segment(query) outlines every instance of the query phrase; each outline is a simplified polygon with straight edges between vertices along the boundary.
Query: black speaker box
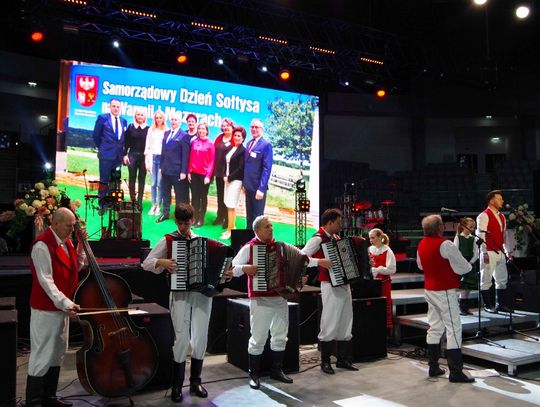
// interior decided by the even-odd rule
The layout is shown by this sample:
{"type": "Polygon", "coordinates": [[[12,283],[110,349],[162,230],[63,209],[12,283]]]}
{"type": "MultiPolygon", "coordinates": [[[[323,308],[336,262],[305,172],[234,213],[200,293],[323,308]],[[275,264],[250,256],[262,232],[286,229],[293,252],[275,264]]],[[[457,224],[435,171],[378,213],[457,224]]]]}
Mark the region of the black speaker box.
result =
{"type": "Polygon", "coordinates": [[[377,297],[375,298],[353,299],[353,325],[352,329],[353,341],[353,360],[357,362],[387,357],[386,337],[387,333],[386,322],[386,297],[377,297]]]}
{"type": "Polygon", "coordinates": [[[0,370],[0,406],[16,406],[16,374],[17,366],[16,362],[17,354],[17,326],[18,322],[17,315],[17,311],[13,309],[0,311],[0,359],[2,362],[2,367],[0,370]]]}
{"type": "Polygon", "coordinates": [[[509,284],[508,289],[510,296],[510,304],[517,310],[527,311],[540,313],[540,284],[527,284],[523,282],[519,282],[511,281],[509,284]]]}
{"type": "Polygon", "coordinates": [[[227,300],[234,298],[243,298],[247,297],[247,294],[243,292],[233,290],[229,288],[225,288],[221,293],[213,297],[211,316],[209,321],[208,338],[207,352],[216,354],[217,353],[226,353],[227,349],[227,300]]]}
{"type": "Polygon", "coordinates": [[[96,241],[89,241],[91,247],[93,252],[96,257],[111,258],[129,257],[134,258],[141,258],[141,249],[150,246],[150,240],[128,239],[101,239],[96,241]]]}
{"type": "Polygon", "coordinates": [[[231,232],[231,246],[235,251],[236,253],[249,241],[255,236],[254,231],[250,229],[233,229],[231,232]]]}
{"type": "Polygon", "coordinates": [[[300,327],[300,344],[311,344],[316,343],[319,330],[319,321],[317,313],[319,300],[321,291],[319,287],[315,287],[307,285],[302,288],[299,297],[300,327]]]}
{"type": "Polygon", "coordinates": [[[15,309],[16,307],[16,298],[14,297],[0,297],[0,310],[8,310],[15,309]]]}
{"type": "Polygon", "coordinates": [[[173,356],[172,347],[174,343],[174,331],[169,311],[165,308],[155,303],[131,304],[129,308],[138,308],[146,313],[140,313],[130,315],[133,322],[138,326],[142,328],[146,328],[154,340],[158,353],[158,369],[154,377],[146,387],[146,389],[164,389],[170,387],[173,367],[173,356]]]}
{"type": "MultiPolygon", "coordinates": [[[[228,322],[227,343],[227,361],[241,369],[248,372],[248,343],[250,336],[250,326],[249,303],[249,299],[229,299],[228,303],[227,318],[228,322]]],[[[283,363],[283,370],[287,372],[295,372],[299,370],[299,327],[298,322],[299,308],[297,303],[289,303],[289,321],[288,340],[286,346],[283,363]]],[[[266,374],[270,371],[272,363],[272,353],[270,349],[270,339],[268,339],[263,354],[261,365],[261,373],[266,374]]]]}

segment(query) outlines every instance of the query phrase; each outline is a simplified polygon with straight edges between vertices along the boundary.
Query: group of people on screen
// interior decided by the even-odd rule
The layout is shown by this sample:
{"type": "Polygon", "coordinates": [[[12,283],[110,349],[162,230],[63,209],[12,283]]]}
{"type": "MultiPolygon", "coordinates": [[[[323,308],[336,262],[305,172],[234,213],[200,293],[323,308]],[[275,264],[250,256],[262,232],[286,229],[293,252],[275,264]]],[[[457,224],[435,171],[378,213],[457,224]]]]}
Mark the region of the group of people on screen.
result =
{"type": "Polygon", "coordinates": [[[130,200],[141,210],[145,189],[146,175],[150,174],[151,208],[147,214],[157,216],[156,223],[169,220],[173,189],[176,203],[191,203],[194,209],[195,227],[204,225],[208,202],[208,193],[211,182],[215,182],[217,197],[217,216],[213,223],[226,229],[220,237],[228,240],[236,221],[236,214],[242,189],[245,193],[246,223],[249,229],[255,218],[264,213],[273,160],[273,151],[271,143],[263,137],[264,129],[263,120],[256,118],[251,121],[249,130],[252,138],[246,144],[247,130],[226,117],[221,123],[221,132],[212,140],[211,130],[207,123],[199,122],[195,113],[186,116],[187,130],[182,129],[182,114],[176,111],[167,118],[164,112],[159,110],[154,113],[150,126],[144,109],[135,109],[133,121],[129,126],[126,120],[120,116],[120,100],[112,99],[109,104],[110,112],[98,116],[93,133],[94,142],[98,150],[100,182],[101,187],[99,191],[100,209],[106,207],[110,180],[114,171],[118,172],[122,164],[128,167],[130,200]]]}

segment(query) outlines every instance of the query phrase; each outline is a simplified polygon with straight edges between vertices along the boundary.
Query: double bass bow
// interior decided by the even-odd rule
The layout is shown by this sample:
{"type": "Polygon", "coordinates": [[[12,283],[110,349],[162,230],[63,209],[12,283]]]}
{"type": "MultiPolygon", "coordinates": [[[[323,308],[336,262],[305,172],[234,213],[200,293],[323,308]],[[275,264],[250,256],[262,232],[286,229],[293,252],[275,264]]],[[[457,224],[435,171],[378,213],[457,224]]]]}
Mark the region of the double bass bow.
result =
{"type": "Polygon", "coordinates": [[[135,325],[125,310],[132,299],[132,293],[126,281],[115,274],[104,272],[100,269],[90,246],[81,228],[79,218],[75,212],[76,220],[75,230],[80,245],[82,243],[88,262],[88,274],[81,282],[74,295],[74,302],[80,305],[81,309],[97,309],[101,312],[83,312],[79,314],[84,340],[83,347],[76,353],[76,362],[79,379],[84,389],[91,393],[107,397],[129,396],[141,389],[151,380],[157,371],[158,361],[158,352],[154,341],[146,329],[135,325]]]}

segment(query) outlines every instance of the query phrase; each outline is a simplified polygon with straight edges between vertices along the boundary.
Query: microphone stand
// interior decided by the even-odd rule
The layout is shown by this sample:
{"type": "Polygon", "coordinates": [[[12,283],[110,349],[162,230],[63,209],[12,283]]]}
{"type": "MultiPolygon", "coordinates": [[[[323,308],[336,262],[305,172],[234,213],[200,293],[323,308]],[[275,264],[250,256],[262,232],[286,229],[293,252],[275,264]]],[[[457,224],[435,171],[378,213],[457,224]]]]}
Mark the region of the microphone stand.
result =
{"type": "MultiPolygon", "coordinates": [[[[481,318],[482,312],[483,302],[481,294],[481,287],[480,268],[478,268],[477,275],[478,305],[478,310],[477,331],[474,337],[464,338],[464,340],[473,339],[481,340],[482,341],[489,345],[496,346],[502,348],[506,348],[506,346],[491,340],[487,338],[484,334],[482,327],[481,318]]],[[[481,238],[463,222],[459,221],[459,224],[469,231],[470,233],[476,240],[475,242],[478,247],[479,254],[480,252],[480,247],[485,241],[481,238]]],[[[455,219],[456,215],[449,213],[448,214],[451,218],[455,219]]]]}

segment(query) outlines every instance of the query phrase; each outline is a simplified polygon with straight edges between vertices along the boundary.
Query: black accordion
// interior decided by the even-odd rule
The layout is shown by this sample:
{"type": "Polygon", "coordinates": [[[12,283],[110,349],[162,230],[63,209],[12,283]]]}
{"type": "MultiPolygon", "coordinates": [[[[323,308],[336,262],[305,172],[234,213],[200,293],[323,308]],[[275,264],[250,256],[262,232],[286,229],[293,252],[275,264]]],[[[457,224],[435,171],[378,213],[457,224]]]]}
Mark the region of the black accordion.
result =
{"type": "Polygon", "coordinates": [[[307,265],[309,261],[308,257],[301,253],[297,247],[283,242],[277,242],[275,251],[269,252],[266,245],[252,245],[252,253],[253,265],[257,266],[257,273],[253,276],[252,283],[252,291],[257,292],[274,291],[286,298],[293,294],[297,293],[301,287],[301,278],[305,274],[307,265]]]}
{"type": "Polygon", "coordinates": [[[324,256],[332,262],[332,266],[329,271],[331,285],[335,287],[354,282],[362,278],[366,272],[366,268],[369,263],[367,260],[367,241],[360,237],[348,237],[340,240],[334,240],[321,244],[324,256]]]}
{"type": "Polygon", "coordinates": [[[172,241],[172,258],[176,260],[176,271],[171,274],[171,291],[196,291],[210,297],[214,296],[222,291],[225,280],[224,272],[231,267],[232,259],[234,253],[232,248],[215,240],[203,237],[197,237],[193,239],[184,239],[180,238],[172,241]]]}

